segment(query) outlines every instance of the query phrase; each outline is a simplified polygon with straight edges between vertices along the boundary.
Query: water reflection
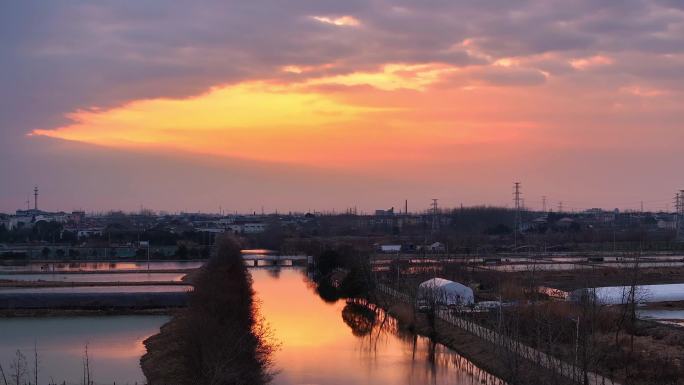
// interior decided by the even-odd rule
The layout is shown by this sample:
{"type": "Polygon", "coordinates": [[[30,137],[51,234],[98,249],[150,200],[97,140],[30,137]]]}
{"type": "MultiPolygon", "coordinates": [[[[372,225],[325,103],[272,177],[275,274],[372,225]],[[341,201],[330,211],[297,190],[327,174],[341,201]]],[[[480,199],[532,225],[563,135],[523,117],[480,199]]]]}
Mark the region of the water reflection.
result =
{"type": "Polygon", "coordinates": [[[205,263],[202,261],[152,261],[148,262],[61,262],[39,263],[34,262],[23,265],[10,266],[0,265],[0,272],[68,272],[89,271],[93,272],[98,271],[143,271],[148,269],[153,270],[178,270],[195,269],[200,267],[205,263]]]}
{"type": "Polygon", "coordinates": [[[82,359],[85,345],[88,344],[90,363],[96,384],[144,384],[144,378],[138,361],[145,350],[142,342],[148,337],[159,332],[160,326],[168,321],[167,316],[110,316],[108,317],[61,317],[39,318],[12,318],[0,319],[0,362],[4,367],[8,367],[17,349],[21,350],[32,365],[35,342],[39,356],[39,383],[47,383],[51,378],[61,384],[63,380],[68,384],[80,384],[82,376],[82,359]]]}
{"type": "Polygon", "coordinates": [[[254,287],[261,302],[261,312],[273,329],[275,337],[282,343],[282,348],[275,355],[275,362],[280,372],[272,382],[277,385],[312,384],[331,385],[380,384],[434,385],[451,384],[501,384],[498,379],[482,371],[453,351],[441,345],[432,343],[427,339],[402,332],[393,318],[365,303],[340,301],[326,302],[317,295],[314,288],[299,269],[283,268],[277,279],[264,270],[251,270],[254,280],[254,287]]]}
{"type": "Polygon", "coordinates": [[[96,274],[78,273],[43,273],[35,274],[0,274],[0,281],[4,280],[19,281],[34,281],[57,282],[166,282],[171,281],[179,283],[186,274],[180,273],[100,273],[96,274]]]}
{"type": "Polygon", "coordinates": [[[0,294],[45,294],[49,293],[66,294],[87,294],[96,293],[101,294],[124,293],[172,293],[187,292],[192,290],[192,286],[188,285],[135,285],[133,286],[92,286],[70,287],[50,287],[4,288],[0,288],[0,294]]]}

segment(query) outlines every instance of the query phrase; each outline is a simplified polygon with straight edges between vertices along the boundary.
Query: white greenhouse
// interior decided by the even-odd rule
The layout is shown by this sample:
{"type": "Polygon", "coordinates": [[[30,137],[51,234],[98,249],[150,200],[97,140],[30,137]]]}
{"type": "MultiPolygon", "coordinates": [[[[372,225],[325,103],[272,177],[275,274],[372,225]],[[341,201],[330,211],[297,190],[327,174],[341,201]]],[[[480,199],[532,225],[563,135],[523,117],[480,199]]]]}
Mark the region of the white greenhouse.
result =
{"type": "MultiPolygon", "coordinates": [[[[684,301],[684,284],[659,284],[657,285],[642,285],[636,286],[635,297],[637,303],[649,303],[671,301],[684,301]]],[[[631,286],[616,286],[614,287],[603,287],[574,290],[571,294],[570,299],[576,301],[580,299],[584,293],[593,294],[599,303],[608,305],[617,304],[624,304],[630,302],[631,292],[631,286]]]]}
{"type": "Polygon", "coordinates": [[[470,305],[474,303],[474,294],[472,289],[462,284],[452,281],[440,278],[434,278],[420,284],[418,290],[418,301],[420,306],[427,306],[430,304],[435,304],[449,306],[470,305]]]}

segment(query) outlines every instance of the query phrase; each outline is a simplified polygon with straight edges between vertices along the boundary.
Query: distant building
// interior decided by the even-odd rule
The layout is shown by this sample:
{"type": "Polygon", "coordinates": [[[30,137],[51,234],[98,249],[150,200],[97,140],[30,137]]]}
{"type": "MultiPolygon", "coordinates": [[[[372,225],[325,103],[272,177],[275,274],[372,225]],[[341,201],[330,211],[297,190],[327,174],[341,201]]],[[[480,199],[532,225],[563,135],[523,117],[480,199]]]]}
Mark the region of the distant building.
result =
{"type": "Polygon", "coordinates": [[[220,227],[203,227],[194,229],[198,232],[208,233],[217,234],[221,234],[225,232],[226,232],[226,228],[220,227]]]}
{"type": "Polygon", "coordinates": [[[242,225],[242,232],[245,234],[252,234],[261,233],[265,231],[266,229],[266,224],[262,223],[246,223],[242,225]]]}
{"type": "Polygon", "coordinates": [[[556,226],[567,228],[571,226],[577,222],[572,218],[568,217],[564,217],[556,221],[556,226]]]}
{"type": "Polygon", "coordinates": [[[675,230],[677,229],[677,225],[676,221],[671,218],[662,218],[657,221],[657,225],[658,229],[667,230],[675,230]]]}
{"type": "Polygon", "coordinates": [[[427,250],[431,252],[444,252],[446,251],[446,247],[443,243],[439,242],[435,242],[427,246],[427,250]]]}
{"type": "Polygon", "coordinates": [[[78,227],[71,225],[63,228],[62,233],[70,233],[74,234],[79,238],[88,238],[92,236],[99,236],[103,234],[104,228],[102,227],[78,227]]]}
{"type": "Polygon", "coordinates": [[[391,208],[386,210],[381,209],[379,210],[375,210],[375,216],[393,216],[394,214],[394,207],[391,208]]]}
{"type": "Polygon", "coordinates": [[[619,214],[618,208],[613,211],[605,211],[599,208],[593,208],[585,211],[584,213],[593,217],[594,221],[598,223],[610,223],[614,222],[619,214]]]}
{"type": "Polygon", "coordinates": [[[8,220],[6,227],[9,231],[21,228],[32,228],[34,223],[33,221],[33,217],[29,216],[11,216],[8,220]]]}
{"type": "Polygon", "coordinates": [[[220,224],[225,226],[228,225],[235,223],[235,218],[233,217],[227,217],[225,218],[221,218],[219,221],[220,224]]]}
{"type": "Polygon", "coordinates": [[[16,216],[28,216],[33,217],[35,216],[48,214],[50,214],[41,210],[33,209],[28,209],[26,210],[16,210],[16,216]]]}
{"type": "Polygon", "coordinates": [[[85,212],[83,211],[75,211],[70,214],[67,214],[67,221],[70,222],[77,223],[77,224],[81,222],[85,219],[85,212]]]}
{"type": "Polygon", "coordinates": [[[396,253],[401,252],[403,246],[394,244],[389,244],[391,245],[380,245],[379,247],[379,251],[385,253],[396,253]]]}

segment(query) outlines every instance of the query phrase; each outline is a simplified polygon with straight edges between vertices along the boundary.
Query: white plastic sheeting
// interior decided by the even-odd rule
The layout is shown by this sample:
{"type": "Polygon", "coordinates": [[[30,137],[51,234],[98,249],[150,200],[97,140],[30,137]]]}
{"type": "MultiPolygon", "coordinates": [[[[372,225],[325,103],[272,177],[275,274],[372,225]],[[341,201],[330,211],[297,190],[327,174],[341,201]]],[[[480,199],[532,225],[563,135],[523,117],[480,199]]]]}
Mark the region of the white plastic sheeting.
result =
{"type": "Polygon", "coordinates": [[[418,290],[418,299],[422,302],[430,302],[434,301],[439,304],[448,306],[457,305],[470,305],[474,303],[474,294],[472,289],[462,284],[452,281],[440,278],[434,278],[420,284],[418,290]]]}
{"type": "MultiPolygon", "coordinates": [[[[671,301],[684,301],[684,284],[659,284],[657,285],[637,285],[635,291],[635,301],[638,303],[647,303],[671,301]]],[[[579,289],[571,292],[570,299],[577,301],[585,294],[594,295],[598,302],[602,304],[624,304],[630,302],[631,296],[631,286],[615,286],[613,287],[603,287],[579,289]]]]}

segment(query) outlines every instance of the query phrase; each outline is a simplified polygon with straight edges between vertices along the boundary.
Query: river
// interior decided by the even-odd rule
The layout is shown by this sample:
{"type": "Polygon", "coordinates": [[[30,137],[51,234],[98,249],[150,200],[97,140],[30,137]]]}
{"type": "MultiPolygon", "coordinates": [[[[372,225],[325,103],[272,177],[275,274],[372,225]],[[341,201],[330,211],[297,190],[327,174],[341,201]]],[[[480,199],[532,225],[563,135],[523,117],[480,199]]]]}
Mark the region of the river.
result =
{"type": "MultiPolygon", "coordinates": [[[[260,307],[260,313],[271,327],[274,338],[281,345],[273,357],[277,371],[273,381],[273,385],[370,385],[374,384],[443,385],[500,384],[496,378],[481,370],[455,352],[441,345],[430,343],[427,339],[400,332],[395,321],[379,312],[369,314],[362,306],[350,304],[343,300],[332,303],[326,302],[319,297],[301,268],[258,268],[250,269],[260,307]]],[[[143,340],[156,333],[169,318],[162,316],[103,316],[87,317],[0,318],[0,362],[7,372],[17,349],[22,351],[31,367],[33,363],[33,347],[35,342],[39,355],[40,384],[47,383],[51,378],[58,383],[79,384],[82,378],[82,361],[85,345],[89,345],[89,354],[95,384],[141,384],[144,380],[138,361],[144,352],[143,340]]]]}
{"type": "Polygon", "coordinates": [[[33,262],[22,265],[0,265],[0,273],[5,272],[100,272],[123,271],[139,271],[152,270],[156,271],[171,270],[182,270],[195,269],[202,266],[204,261],[153,261],[147,262],[143,261],[125,262],[86,262],[82,261],[76,262],[47,262],[43,263],[33,262]]]}
{"type": "Polygon", "coordinates": [[[256,294],[261,303],[261,314],[271,326],[275,338],[281,345],[274,358],[278,372],[273,381],[274,385],[302,385],[306,384],[329,385],[364,385],[379,384],[434,385],[496,384],[500,382],[492,376],[480,370],[455,352],[438,344],[432,344],[425,338],[398,333],[395,320],[388,318],[375,319],[375,327],[369,326],[363,316],[350,311],[345,300],[327,304],[316,293],[300,269],[286,268],[281,270],[251,269],[256,294]]]}
{"type": "Polygon", "coordinates": [[[51,379],[60,384],[64,381],[68,384],[81,384],[83,375],[82,361],[86,345],[92,374],[95,384],[143,384],[145,380],[139,365],[140,358],[145,351],[143,340],[158,332],[160,327],[170,319],[165,316],[100,316],[93,317],[0,318],[0,361],[7,375],[17,350],[21,351],[28,361],[31,381],[33,383],[34,342],[38,352],[39,384],[51,383],[51,379]]]}
{"type": "Polygon", "coordinates": [[[117,282],[121,283],[138,282],[166,282],[171,281],[176,282],[180,282],[185,275],[184,273],[101,273],[94,274],[86,273],[56,273],[35,273],[13,274],[4,274],[0,273],[0,280],[23,281],[66,282],[117,282]]]}

